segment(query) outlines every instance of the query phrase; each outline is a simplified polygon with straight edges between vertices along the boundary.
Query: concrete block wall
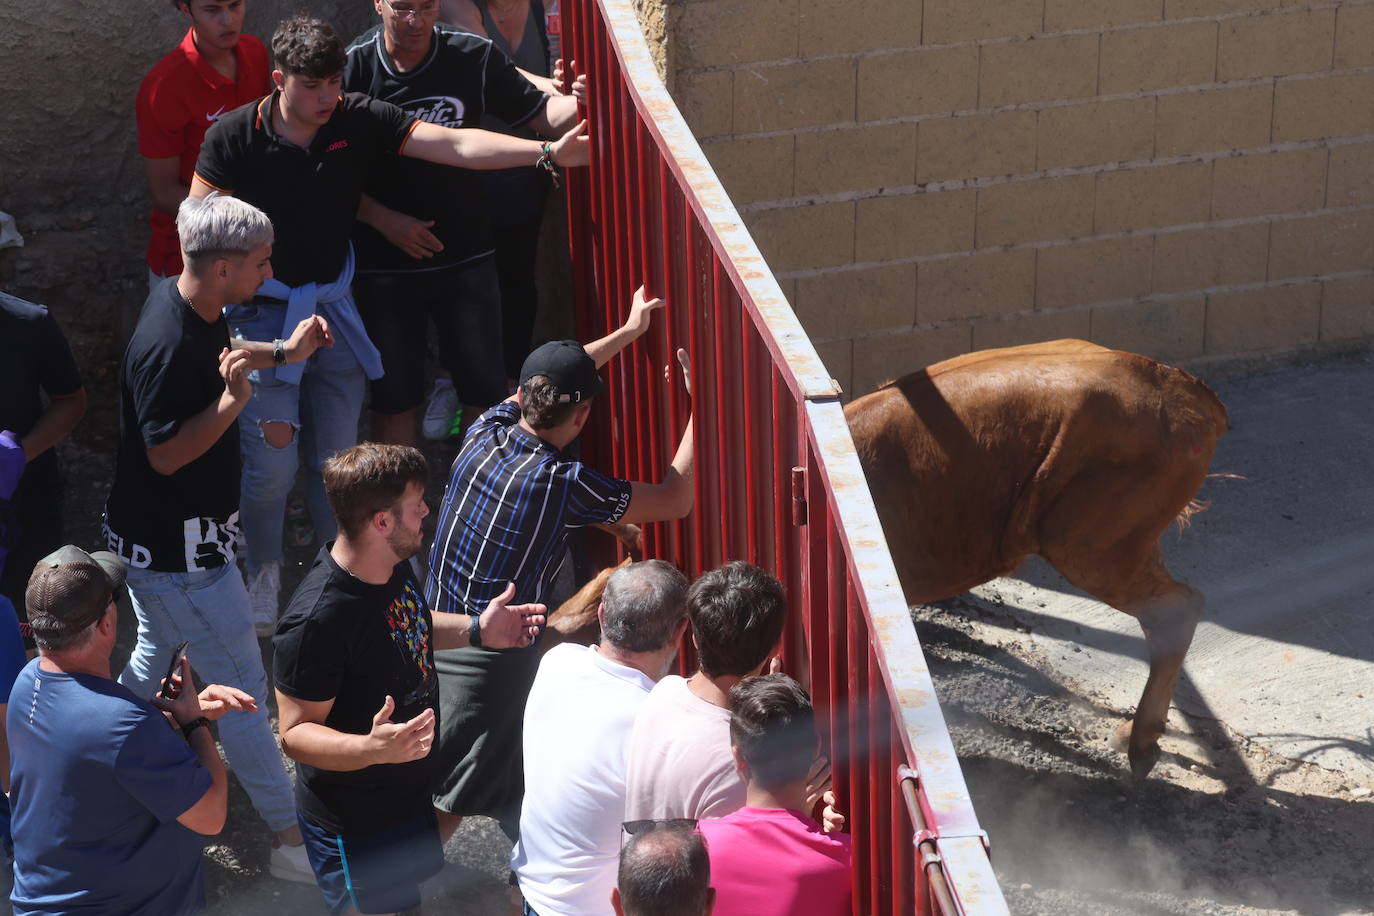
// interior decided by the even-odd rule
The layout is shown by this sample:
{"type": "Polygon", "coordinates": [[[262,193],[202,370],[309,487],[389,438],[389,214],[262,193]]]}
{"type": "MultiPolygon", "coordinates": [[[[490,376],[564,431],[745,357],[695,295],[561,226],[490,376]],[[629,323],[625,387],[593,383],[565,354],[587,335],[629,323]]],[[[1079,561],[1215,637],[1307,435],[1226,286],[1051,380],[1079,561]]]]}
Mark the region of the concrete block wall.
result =
{"type": "Polygon", "coordinates": [[[1074,335],[1175,362],[1374,338],[1374,0],[1302,3],[1291,0],[879,0],[847,5],[808,0],[667,0],[664,44],[669,86],[834,376],[853,396],[929,362],[971,350],[1074,335]]]}

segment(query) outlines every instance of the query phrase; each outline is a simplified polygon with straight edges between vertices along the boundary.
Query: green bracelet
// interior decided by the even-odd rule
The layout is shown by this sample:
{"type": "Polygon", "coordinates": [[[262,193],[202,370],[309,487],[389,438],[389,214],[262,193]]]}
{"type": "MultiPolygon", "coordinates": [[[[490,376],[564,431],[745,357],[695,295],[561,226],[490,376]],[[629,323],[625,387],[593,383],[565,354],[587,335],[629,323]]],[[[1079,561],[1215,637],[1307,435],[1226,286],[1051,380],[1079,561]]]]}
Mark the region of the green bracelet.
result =
{"type": "Polygon", "coordinates": [[[550,174],[552,182],[555,188],[559,187],[559,182],[560,172],[553,158],[551,143],[544,141],[541,145],[542,153],[536,163],[536,168],[542,168],[550,174]]]}

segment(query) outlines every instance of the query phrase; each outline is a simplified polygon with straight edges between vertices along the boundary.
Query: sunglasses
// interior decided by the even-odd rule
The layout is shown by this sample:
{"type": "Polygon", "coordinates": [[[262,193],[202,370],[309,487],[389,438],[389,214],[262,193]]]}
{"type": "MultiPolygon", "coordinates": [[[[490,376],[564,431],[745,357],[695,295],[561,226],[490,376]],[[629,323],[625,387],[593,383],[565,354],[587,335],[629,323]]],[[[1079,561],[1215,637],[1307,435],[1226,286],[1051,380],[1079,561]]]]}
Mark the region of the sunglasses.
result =
{"type": "Polygon", "coordinates": [[[696,818],[664,818],[660,819],[644,819],[622,822],[622,849],[626,843],[628,837],[649,833],[659,829],[677,827],[695,829],[698,823],[696,818]]]}

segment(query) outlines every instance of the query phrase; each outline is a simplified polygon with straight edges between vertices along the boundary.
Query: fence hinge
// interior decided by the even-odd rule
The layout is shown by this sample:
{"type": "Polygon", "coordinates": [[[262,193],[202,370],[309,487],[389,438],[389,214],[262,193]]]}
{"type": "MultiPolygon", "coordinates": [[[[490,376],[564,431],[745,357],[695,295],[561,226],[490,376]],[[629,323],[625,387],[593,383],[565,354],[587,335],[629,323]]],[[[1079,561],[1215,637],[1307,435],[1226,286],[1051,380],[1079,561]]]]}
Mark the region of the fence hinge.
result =
{"type": "Polygon", "coordinates": [[[792,523],[795,528],[807,525],[806,475],[803,467],[792,467],[791,472],[791,487],[792,523]]]}

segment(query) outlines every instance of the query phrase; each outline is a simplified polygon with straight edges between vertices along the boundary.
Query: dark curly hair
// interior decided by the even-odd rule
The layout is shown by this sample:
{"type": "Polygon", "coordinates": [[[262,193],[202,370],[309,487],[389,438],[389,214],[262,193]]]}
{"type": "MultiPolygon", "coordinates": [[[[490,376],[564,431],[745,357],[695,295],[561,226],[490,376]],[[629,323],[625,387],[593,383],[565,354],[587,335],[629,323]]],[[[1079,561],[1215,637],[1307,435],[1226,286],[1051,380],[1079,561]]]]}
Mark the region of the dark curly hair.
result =
{"type": "Polygon", "coordinates": [[[743,679],[730,690],[731,721],[730,728],[731,743],[738,748],[750,768],[752,780],[765,788],[775,789],[806,776],[817,747],[813,707],[809,694],[796,681],[781,673],[743,679]]]}
{"type": "Polygon", "coordinates": [[[579,403],[559,402],[559,395],[556,384],[547,377],[541,375],[532,377],[521,385],[521,411],[523,419],[535,430],[550,429],[561,424],[571,416],[580,405],[589,403],[591,399],[585,399],[579,403]]]}
{"type": "Polygon", "coordinates": [[[276,68],[289,75],[296,75],[311,79],[325,79],[341,74],[345,66],[346,56],[343,44],[331,26],[317,19],[305,17],[295,17],[282,22],[273,33],[271,45],[276,68]]]}
{"type": "Polygon", "coordinates": [[[744,676],[760,666],[778,643],[787,613],[787,603],[781,584],[764,570],[743,561],[734,561],[702,575],[690,587],[687,600],[688,615],[696,640],[700,669],[709,676],[744,676]]]}

